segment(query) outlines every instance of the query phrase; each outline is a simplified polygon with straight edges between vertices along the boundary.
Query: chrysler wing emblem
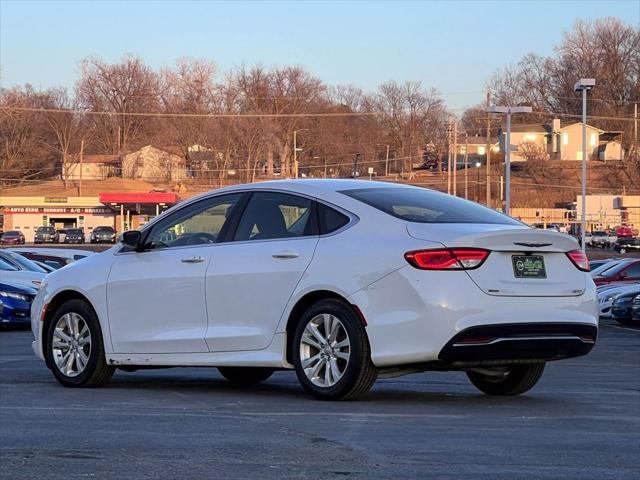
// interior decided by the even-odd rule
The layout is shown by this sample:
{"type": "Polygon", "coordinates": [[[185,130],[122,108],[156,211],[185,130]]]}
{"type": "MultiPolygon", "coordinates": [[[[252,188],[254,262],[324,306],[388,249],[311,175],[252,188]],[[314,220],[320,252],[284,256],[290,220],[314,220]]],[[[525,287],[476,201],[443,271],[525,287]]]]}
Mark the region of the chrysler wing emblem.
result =
{"type": "Polygon", "coordinates": [[[514,242],[515,246],[516,245],[535,248],[551,246],[553,244],[551,243],[546,243],[526,242],[514,242]]]}

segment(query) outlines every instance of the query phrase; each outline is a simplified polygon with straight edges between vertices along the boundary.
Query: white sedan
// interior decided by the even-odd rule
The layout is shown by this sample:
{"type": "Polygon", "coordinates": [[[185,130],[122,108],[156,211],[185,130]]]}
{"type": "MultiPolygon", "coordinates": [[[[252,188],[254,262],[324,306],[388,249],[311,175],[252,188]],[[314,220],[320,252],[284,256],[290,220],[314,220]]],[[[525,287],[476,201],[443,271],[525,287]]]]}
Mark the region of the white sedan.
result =
{"type": "Polygon", "coordinates": [[[354,180],[293,180],[241,185],[210,192],[175,206],[138,231],[125,232],[121,242],[108,251],[74,263],[47,276],[32,306],[33,349],[63,386],[100,386],[108,381],[116,368],[127,370],[155,366],[212,366],[231,382],[247,384],[266,380],[275,370],[292,369],[306,391],[321,399],[355,399],[367,393],[377,378],[431,370],[463,370],[475,386],[487,394],[516,395],[535,386],[548,361],[588,354],[596,341],[598,312],[595,286],[590,277],[588,263],[574,239],[564,234],[532,229],[508,217],[474,203],[434,191],[402,185],[354,180]]]}

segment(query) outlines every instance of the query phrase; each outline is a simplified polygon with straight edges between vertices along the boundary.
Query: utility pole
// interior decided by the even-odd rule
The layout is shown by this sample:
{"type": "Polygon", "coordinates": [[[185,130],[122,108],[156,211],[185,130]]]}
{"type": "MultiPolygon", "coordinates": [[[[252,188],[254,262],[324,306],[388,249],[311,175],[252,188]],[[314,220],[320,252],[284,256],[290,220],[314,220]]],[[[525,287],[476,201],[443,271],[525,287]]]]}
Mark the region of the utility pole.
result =
{"type": "Polygon", "coordinates": [[[356,153],[354,158],[353,169],[352,177],[355,179],[357,178],[357,166],[360,153],[356,153]]]}
{"type": "Polygon", "coordinates": [[[458,156],[457,147],[457,127],[458,123],[456,119],[454,122],[454,130],[453,139],[454,145],[453,152],[454,150],[453,159],[453,195],[457,197],[457,154],[458,156]]]}
{"type": "Polygon", "coordinates": [[[447,193],[451,195],[451,162],[452,164],[451,157],[451,121],[447,122],[448,142],[447,147],[448,151],[447,174],[447,193]]]}
{"type": "Polygon", "coordinates": [[[509,216],[510,212],[511,202],[510,195],[510,172],[511,164],[510,159],[511,143],[511,116],[515,113],[532,113],[532,108],[528,106],[491,106],[487,108],[487,113],[502,113],[506,114],[507,129],[505,145],[505,202],[504,213],[509,216]]]}
{"type": "MultiPolygon", "coordinates": [[[[486,148],[485,154],[486,156],[486,206],[491,208],[491,164],[490,153],[491,147],[490,143],[491,125],[491,118],[490,114],[487,114],[486,148]]],[[[491,93],[487,92],[486,100],[487,102],[487,109],[490,105],[490,94],[491,93]]]]}
{"type": "Polygon", "coordinates": [[[388,143],[386,146],[386,151],[385,170],[385,176],[388,176],[389,174],[389,152],[390,146],[388,143]]]}
{"type": "Polygon", "coordinates": [[[82,194],[83,172],[83,159],[84,143],[84,139],[81,139],[80,152],[80,158],[79,156],[80,164],[80,170],[79,187],[79,191],[78,196],[82,198],[82,194]]]}
{"type": "Polygon", "coordinates": [[[638,142],[638,103],[634,103],[634,136],[635,158],[637,164],[639,157],[638,147],[639,149],[638,142]]]}
{"type": "Polygon", "coordinates": [[[468,199],[468,134],[465,130],[465,142],[464,165],[464,193],[465,199],[468,199]]]}

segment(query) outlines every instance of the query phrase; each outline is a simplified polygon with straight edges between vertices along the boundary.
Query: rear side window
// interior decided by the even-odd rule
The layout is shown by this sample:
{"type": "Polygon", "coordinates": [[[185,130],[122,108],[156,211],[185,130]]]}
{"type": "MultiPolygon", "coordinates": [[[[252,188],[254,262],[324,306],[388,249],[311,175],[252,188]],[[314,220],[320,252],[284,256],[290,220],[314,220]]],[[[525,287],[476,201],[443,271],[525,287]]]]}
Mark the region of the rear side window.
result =
{"type": "Polygon", "coordinates": [[[338,230],[349,223],[349,217],[338,211],[330,207],[318,202],[320,230],[320,234],[328,234],[338,230]]]}
{"type": "Polygon", "coordinates": [[[503,214],[472,202],[431,190],[416,188],[388,187],[386,188],[371,188],[347,190],[340,192],[393,216],[409,222],[424,223],[472,223],[493,224],[522,225],[521,223],[503,214]]]}

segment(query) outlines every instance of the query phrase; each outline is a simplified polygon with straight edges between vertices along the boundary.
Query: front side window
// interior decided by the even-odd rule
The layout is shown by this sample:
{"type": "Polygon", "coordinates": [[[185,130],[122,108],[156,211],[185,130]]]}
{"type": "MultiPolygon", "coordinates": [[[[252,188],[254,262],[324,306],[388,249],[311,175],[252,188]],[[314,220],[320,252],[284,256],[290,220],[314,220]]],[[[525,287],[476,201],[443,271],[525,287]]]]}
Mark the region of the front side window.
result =
{"type": "Polygon", "coordinates": [[[234,239],[235,241],[262,240],[300,237],[314,234],[314,222],[312,214],[312,200],[294,195],[272,192],[258,192],[253,194],[240,220],[234,239]]]}
{"type": "Polygon", "coordinates": [[[148,249],[158,249],[175,247],[216,243],[224,226],[228,221],[234,208],[243,194],[238,193],[216,197],[202,201],[175,212],[154,226],[146,240],[148,249]]]}
{"type": "Polygon", "coordinates": [[[432,190],[418,188],[389,187],[385,188],[370,188],[347,190],[340,192],[395,217],[409,222],[424,223],[474,223],[491,224],[522,225],[521,223],[503,214],[480,205],[473,202],[432,190]]]}

